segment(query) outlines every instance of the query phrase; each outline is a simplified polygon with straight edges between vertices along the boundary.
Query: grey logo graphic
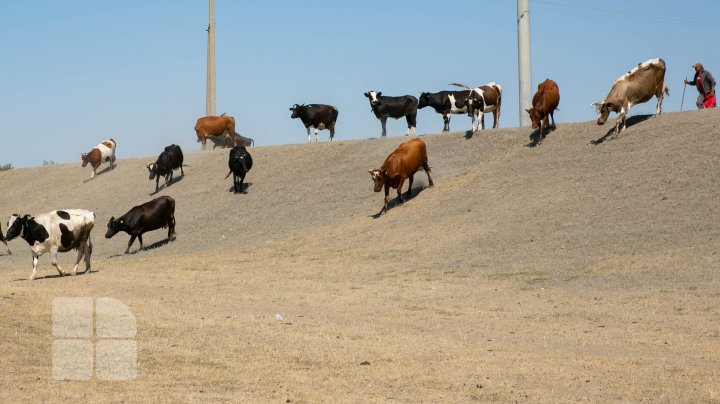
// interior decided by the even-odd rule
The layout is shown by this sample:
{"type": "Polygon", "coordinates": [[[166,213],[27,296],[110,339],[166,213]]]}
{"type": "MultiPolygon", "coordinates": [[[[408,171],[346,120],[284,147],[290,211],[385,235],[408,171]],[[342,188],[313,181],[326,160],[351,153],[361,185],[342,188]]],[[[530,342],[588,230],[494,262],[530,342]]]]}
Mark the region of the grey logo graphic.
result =
{"type": "Polygon", "coordinates": [[[93,376],[99,380],[134,380],[137,375],[137,344],[134,339],[136,334],[136,322],[132,313],[126,305],[119,301],[111,298],[98,298],[94,301],[88,297],[79,298],[54,298],[52,305],[53,333],[53,364],[52,368],[53,378],[57,380],[92,380],[93,376]]]}

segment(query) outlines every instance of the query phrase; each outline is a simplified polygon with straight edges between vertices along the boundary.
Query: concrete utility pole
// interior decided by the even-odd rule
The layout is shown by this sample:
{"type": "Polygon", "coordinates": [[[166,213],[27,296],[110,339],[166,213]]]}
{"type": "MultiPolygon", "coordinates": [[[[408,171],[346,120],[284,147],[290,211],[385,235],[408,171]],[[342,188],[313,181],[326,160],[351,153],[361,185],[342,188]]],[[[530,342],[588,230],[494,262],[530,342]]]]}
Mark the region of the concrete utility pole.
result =
{"type": "Polygon", "coordinates": [[[214,10],[214,0],[209,0],[209,23],[207,31],[208,33],[207,60],[207,76],[206,99],[206,116],[212,116],[216,115],[216,92],[215,59],[215,33],[214,10]]]}
{"type": "Polygon", "coordinates": [[[517,19],[518,41],[518,60],[519,82],[519,104],[520,126],[530,126],[531,121],[525,109],[532,107],[531,102],[532,92],[530,38],[530,27],[529,0],[517,0],[517,19]]]}

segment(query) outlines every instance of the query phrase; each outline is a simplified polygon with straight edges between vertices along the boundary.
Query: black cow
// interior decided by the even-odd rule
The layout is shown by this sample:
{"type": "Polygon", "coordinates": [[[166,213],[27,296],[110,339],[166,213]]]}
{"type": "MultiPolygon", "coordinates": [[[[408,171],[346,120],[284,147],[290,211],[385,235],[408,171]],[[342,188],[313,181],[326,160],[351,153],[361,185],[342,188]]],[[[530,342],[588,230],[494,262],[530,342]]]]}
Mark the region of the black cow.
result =
{"type": "Polygon", "coordinates": [[[149,173],[149,180],[156,179],[156,193],[159,189],[159,180],[162,175],[165,179],[165,186],[169,186],[172,182],[173,174],[174,169],[180,168],[181,172],[181,176],[184,176],[183,165],[183,154],[179,145],[172,144],[167,146],[157,159],[156,162],[147,166],[149,173]]]}
{"type": "Polygon", "coordinates": [[[131,236],[126,250],[123,254],[128,254],[131,246],[137,236],[140,242],[140,250],[144,249],[143,244],[142,235],[146,232],[162,228],[168,227],[168,240],[171,241],[175,240],[175,220],[174,216],[175,208],[175,200],[168,196],[162,196],[135,207],[119,218],[111,217],[108,223],[108,229],[105,236],[108,240],[120,231],[124,231],[131,236]]]}
{"type": "Polygon", "coordinates": [[[330,132],[330,142],[334,139],[335,126],[339,110],[335,107],[330,105],[318,104],[301,105],[295,104],[289,109],[292,111],[291,118],[300,118],[306,128],[308,136],[308,144],[311,140],[310,135],[310,127],[315,128],[315,141],[318,142],[318,134],[319,130],[328,129],[330,132]]]}
{"type": "MultiPolygon", "coordinates": [[[[436,93],[422,92],[419,98],[418,108],[421,109],[427,106],[432,107],[435,111],[443,116],[444,126],[442,132],[449,132],[450,114],[463,114],[468,113],[467,105],[464,105],[471,92],[469,89],[462,91],[443,91],[436,93]],[[461,101],[463,105],[459,107],[457,101],[461,101]]],[[[474,123],[475,115],[471,115],[474,123]]]]}
{"type": "Polygon", "coordinates": [[[408,136],[411,132],[415,136],[417,110],[418,108],[418,101],[416,97],[409,95],[395,97],[387,96],[382,96],[382,92],[369,91],[364,94],[369,100],[372,111],[381,122],[382,126],[382,136],[386,136],[386,123],[388,117],[398,119],[402,117],[406,117],[408,129],[405,136],[408,136]]]}
{"type": "Polygon", "coordinates": [[[230,151],[228,164],[230,171],[226,176],[225,180],[232,172],[233,176],[233,184],[234,193],[245,193],[243,189],[243,182],[247,173],[252,167],[252,157],[244,146],[235,146],[230,151]]]}

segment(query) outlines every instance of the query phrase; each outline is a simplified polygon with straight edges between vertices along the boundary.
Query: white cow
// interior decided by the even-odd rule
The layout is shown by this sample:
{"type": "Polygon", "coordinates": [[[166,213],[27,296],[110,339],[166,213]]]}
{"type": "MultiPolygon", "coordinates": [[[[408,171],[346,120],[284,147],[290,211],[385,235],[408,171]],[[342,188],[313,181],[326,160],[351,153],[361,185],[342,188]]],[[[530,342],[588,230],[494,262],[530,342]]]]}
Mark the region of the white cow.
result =
{"type": "Polygon", "coordinates": [[[116,143],[114,139],[111,138],[104,140],[90,151],[91,152],[81,154],[82,166],[83,168],[89,163],[93,169],[90,179],[94,178],[97,170],[103,162],[109,162],[111,169],[114,169],[116,157],[115,158],[116,143]]]}
{"type": "Polygon", "coordinates": [[[79,263],[83,256],[86,266],[85,272],[89,272],[92,249],[90,233],[94,225],[95,216],[93,212],[80,209],[66,209],[64,210],[57,210],[34,217],[30,215],[21,216],[14,214],[9,218],[6,239],[10,241],[20,235],[31,246],[33,270],[29,278],[31,280],[35,278],[38,259],[42,254],[49,250],[52,258],[52,264],[62,277],[64,273],[57,261],[57,252],[67,252],[74,249],[78,250],[77,259],[71,274],[76,275],[79,263]]]}

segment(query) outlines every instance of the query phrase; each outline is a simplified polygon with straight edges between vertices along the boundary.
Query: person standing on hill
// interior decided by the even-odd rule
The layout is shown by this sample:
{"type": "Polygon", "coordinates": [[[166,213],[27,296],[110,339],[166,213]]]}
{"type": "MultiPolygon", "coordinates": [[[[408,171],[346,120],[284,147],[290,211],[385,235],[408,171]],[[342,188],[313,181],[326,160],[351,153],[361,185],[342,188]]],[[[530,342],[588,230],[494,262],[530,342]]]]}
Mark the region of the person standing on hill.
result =
{"type": "Polygon", "coordinates": [[[685,84],[695,85],[699,91],[699,95],[696,104],[698,109],[708,108],[716,106],[715,97],[715,81],[711,73],[705,69],[701,63],[697,63],[692,66],[695,70],[695,74],[692,81],[684,80],[685,84]]]}

